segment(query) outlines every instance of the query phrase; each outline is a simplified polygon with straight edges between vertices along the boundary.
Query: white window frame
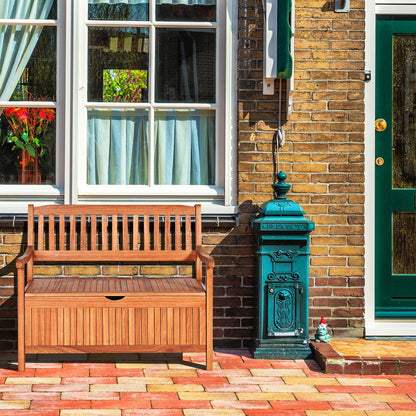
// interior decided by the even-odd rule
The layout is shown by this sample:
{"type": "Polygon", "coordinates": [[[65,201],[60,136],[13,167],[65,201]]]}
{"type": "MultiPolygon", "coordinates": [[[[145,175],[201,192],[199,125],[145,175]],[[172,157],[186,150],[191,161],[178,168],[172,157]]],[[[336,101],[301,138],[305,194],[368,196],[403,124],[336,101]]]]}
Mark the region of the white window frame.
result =
{"type": "Polygon", "coordinates": [[[65,83],[65,68],[67,64],[66,58],[65,37],[65,11],[63,7],[58,7],[58,12],[57,19],[33,20],[35,19],[0,19],[0,24],[39,25],[57,27],[57,70],[56,101],[35,102],[31,101],[0,101],[0,107],[18,106],[31,107],[44,107],[57,109],[59,106],[60,110],[56,112],[56,175],[55,185],[26,185],[8,184],[0,185],[0,213],[27,213],[27,206],[28,202],[37,204],[52,203],[62,203],[64,198],[65,178],[65,162],[67,153],[63,139],[65,128],[65,103],[64,88],[62,88],[65,83]]]}
{"type": "MultiPolygon", "coordinates": [[[[43,204],[48,203],[72,203],[76,204],[95,203],[183,203],[188,204],[201,203],[205,213],[216,214],[236,213],[237,200],[237,154],[236,150],[237,122],[237,67],[238,0],[225,1],[218,0],[218,5],[225,11],[219,14],[222,20],[214,23],[189,24],[190,27],[218,27],[217,49],[223,51],[223,59],[217,59],[217,74],[224,74],[223,79],[216,82],[217,103],[216,132],[217,142],[216,177],[220,187],[208,186],[156,185],[151,187],[144,185],[112,185],[106,186],[86,185],[86,152],[82,145],[86,143],[86,70],[87,48],[86,38],[88,21],[83,21],[78,17],[87,7],[87,0],[58,0],[58,18],[52,23],[58,27],[57,76],[57,99],[52,106],[60,108],[57,112],[57,162],[56,185],[0,185],[0,213],[27,213],[27,203],[43,204]],[[78,52],[84,48],[84,54],[78,52]]],[[[170,108],[211,108],[211,105],[178,104],[170,108]]],[[[165,22],[156,26],[170,27],[187,26],[181,22],[165,22]]],[[[151,53],[149,68],[155,63],[151,53]]],[[[155,26],[150,23],[149,28],[154,34],[155,26]]],[[[123,22],[115,22],[118,27],[123,22]]],[[[140,107],[148,104],[135,104],[140,107]]],[[[150,7],[150,13],[156,12],[150,7]]],[[[155,36],[150,36],[154,43],[155,36]]],[[[168,104],[160,107],[169,108],[168,104]]]]}
{"type": "MultiPolygon", "coordinates": [[[[232,183],[224,183],[232,175],[226,175],[227,162],[225,149],[230,145],[230,137],[226,138],[229,128],[226,124],[226,99],[227,91],[222,87],[230,81],[226,79],[227,70],[226,51],[225,45],[230,34],[227,34],[227,2],[218,1],[218,16],[222,21],[212,22],[191,23],[181,22],[156,22],[154,18],[155,14],[155,2],[151,3],[149,8],[150,22],[137,22],[132,25],[149,28],[149,74],[155,69],[155,36],[157,28],[212,28],[217,30],[217,58],[216,69],[217,77],[216,88],[217,104],[160,104],[155,102],[153,88],[149,88],[149,103],[99,103],[87,104],[87,67],[88,27],[101,25],[96,21],[85,21],[80,17],[77,28],[79,55],[76,64],[78,76],[75,85],[74,97],[78,94],[79,100],[77,106],[77,118],[75,122],[78,137],[82,138],[86,136],[87,119],[86,108],[90,107],[97,108],[146,108],[150,113],[149,136],[150,156],[154,140],[153,117],[153,111],[160,109],[216,109],[216,182],[219,186],[189,185],[154,185],[151,181],[149,185],[87,185],[86,174],[86,157],[87,153],[86,140],[74,141],[74,153],[81,156],[74,159],[74,169],[77,173],[77,189],[73,202],[79,203],[107,201],[113,203],[132,201],[139,202],[190,203],[201,202],[211,207],[220,205],[224,206],[233,205],[230,189],[232,183]]],[[[77,2],[75,13],[82,16],[87,16],[87,2],[77,2]]],[[[101,26],[132,26],[131,22],[110,22],[104,21],[101,26]]],[[[153,181],[153,172],[150,168],[149,179],[153,181]]],[[[149,155],[149,165],[152,166],[152,159],[149,155]]]]}

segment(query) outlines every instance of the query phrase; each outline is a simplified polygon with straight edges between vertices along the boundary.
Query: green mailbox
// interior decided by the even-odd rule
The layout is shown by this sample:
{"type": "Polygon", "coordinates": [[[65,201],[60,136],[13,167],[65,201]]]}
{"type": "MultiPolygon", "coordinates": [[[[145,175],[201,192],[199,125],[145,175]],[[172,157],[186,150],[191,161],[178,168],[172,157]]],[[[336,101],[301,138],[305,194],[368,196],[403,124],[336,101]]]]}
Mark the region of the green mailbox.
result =
{"type": "Polygon", "coordinates": [[[309,301],[309,234],[314,228],[314,223],[304,217],[304,212],[300,205],[286,198],[286,193],[290,190],[290,185],[285,183],[286,175],[282,171],[277,175],[278,183],[274,184],[274,199],[266,204],[259,215],[252,220],[252,226],[255,232],[257,255],[257,280],[258,302],[257,334],[254,352],[254,358],[277,359],[304,359],[310,355],[308,315],[309,301]]]}

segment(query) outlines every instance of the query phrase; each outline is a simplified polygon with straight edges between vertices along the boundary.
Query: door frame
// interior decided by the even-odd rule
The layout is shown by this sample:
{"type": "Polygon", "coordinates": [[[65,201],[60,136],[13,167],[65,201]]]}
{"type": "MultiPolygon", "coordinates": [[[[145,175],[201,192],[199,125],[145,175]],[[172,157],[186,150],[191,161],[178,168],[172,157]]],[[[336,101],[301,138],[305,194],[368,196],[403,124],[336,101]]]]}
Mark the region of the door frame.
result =
{"type": "Polygon", "coordinates": [[[366,42],[365,69],[371,71],[371,81],[365,83],[365,202],[365,299],[365,336],[373,336],[377,337],[388,336],[411,337],[416,336],[416,320],[402,319],[395,320],[387,319],[375,319],[375,210],[375,131],[374,127],[375,115],[375,61],[376,19],[377,15],[416,15],[416,0],[378,0],[374,2],[366,2],[366,42]]]}

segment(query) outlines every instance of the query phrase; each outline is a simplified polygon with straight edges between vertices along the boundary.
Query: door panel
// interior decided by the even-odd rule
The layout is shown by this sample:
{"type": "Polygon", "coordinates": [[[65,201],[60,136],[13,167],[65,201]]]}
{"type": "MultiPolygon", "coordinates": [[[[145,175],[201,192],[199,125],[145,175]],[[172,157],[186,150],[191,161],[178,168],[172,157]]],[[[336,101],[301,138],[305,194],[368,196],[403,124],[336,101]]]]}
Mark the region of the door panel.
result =
{"type": "Polygon", "coordinates": [[[416,185],[416,17],[382,16],[377,21],[376,48],[376,119],[385,119],[387,128],[376,132],[376,264],[376,318],[416,318],[416,210],[415,205],[416,185]]]}

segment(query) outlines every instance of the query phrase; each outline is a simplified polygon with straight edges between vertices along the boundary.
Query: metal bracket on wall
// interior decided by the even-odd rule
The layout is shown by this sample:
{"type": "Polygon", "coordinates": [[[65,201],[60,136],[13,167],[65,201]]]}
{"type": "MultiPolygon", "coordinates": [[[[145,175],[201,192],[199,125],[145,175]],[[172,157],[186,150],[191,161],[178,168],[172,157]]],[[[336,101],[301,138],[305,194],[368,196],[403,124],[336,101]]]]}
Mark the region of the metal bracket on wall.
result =
{"type": "Polygon", "coordinates": [[[335,0],[335,6],[334,8],[335,12],[343,12],[341,13],[349,12],[350,10],[350,0],[335,0]]]}
{"type": "Polygon", "coordinates": [[[263,57],[263,95],[274,95],[274,81],[277,76],[277,68],[276,64],[277,60],[277,48],[278,50],[277,41],[278,43],[277,34],[278,6],[278,0],[263,0],[264,20],[264,34],[263,57]]]}

